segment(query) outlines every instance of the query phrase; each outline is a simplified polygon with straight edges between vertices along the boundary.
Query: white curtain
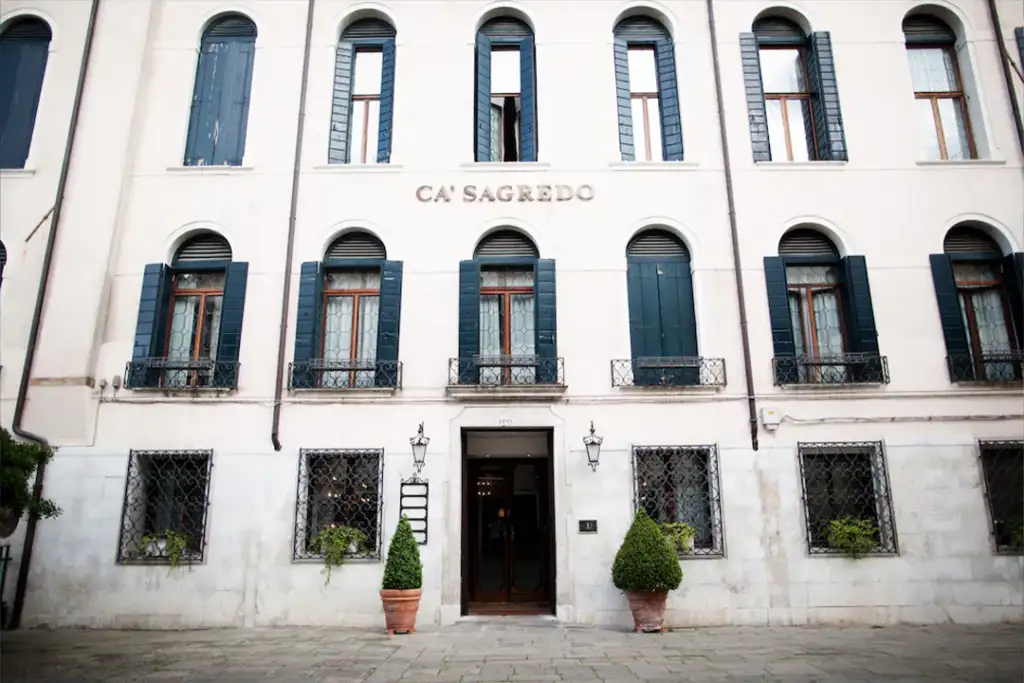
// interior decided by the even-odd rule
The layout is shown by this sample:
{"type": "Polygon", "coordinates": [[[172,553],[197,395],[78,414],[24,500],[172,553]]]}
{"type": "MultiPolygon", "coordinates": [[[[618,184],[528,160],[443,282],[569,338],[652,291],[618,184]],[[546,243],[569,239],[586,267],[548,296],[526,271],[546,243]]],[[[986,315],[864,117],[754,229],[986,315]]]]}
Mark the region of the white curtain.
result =
{"type": "MultiPolygon", "coordinates": [[[[174,300],[172,323],[167,352],[167,360],[172,361],[187,361],[192,357],[200,298],[195,296],[182,296],[174,300]]],[[[185,370],[168,370],[165,376],[165,385],[171,387],[182,387],[188,385],[190,373],[185,370]]]]}
{"type": "MultiPolygon", "coordinates": [[[[502,356],[502,351],[501,307],[502,297],[498,295],[486,295],[481,297],[480,308],[480,342],[479,355],[485,357],[502,356]]],[[[501,384],[503,369],[498,367],[480,368],[480,384],[501,384]]]]}
{"type": "MultiPolygon", "coordinates": [[[[371,296],[360,297],[359,306],[359,324],[357,341],[358,345],[356,357],[363,367],[372,367],[376,361],[378,333],[379,307],[379,297],[371,296]]],[[[357,388],[374,386],[375,370],[364,370],[355,374],[357,388]]]]}
{"type": "MultiPolygon", "coordinates": [[[[521,295],[511,295],[511,326],[510,335],[511,339],[510,356],[535,356],[535,332],[534,297],[531,293],[521,295]]],[[[516,384],[536,384],[536,367],[512,367],[512,376],[511,383],[516,384]]]]}
{"type": "MultiPolygon", "coordinates": [[[[354,298],[347,296],[332,296],[327,299],[326,312],[326,322],[324,332],[323,360],[326,362],[347,361],[351,358],[352,326],[353,322],[354,298]]],[[[350,387],[349,375],[348,371],[324,371],[321,385],[325,387],[350,387]]]]}

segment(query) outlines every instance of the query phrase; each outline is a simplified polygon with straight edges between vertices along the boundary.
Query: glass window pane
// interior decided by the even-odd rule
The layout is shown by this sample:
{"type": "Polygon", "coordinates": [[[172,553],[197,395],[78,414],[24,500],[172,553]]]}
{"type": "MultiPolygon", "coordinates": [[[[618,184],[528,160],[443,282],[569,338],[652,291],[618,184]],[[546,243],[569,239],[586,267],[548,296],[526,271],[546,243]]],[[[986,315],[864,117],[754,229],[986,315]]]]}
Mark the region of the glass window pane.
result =
{"type": "Polygon", "coordinates": [[[379,132],[380,100],[367,101],[366,156],[363,163],[372,164],[377,163],[378,150],[379,146],[379,132]]]}
{"type": "Polygon", "coordinates": [[[382,79],[382,52],[376,51],[361,51],[356,53],[355,60],[353,90],[353,95],[380,95],[382,79]]]}
{"type": "Polygon", "coordinates": [[[656,69],[655,52],[653,48],[631,47],[628,51],[629,85],[630,93],[658,93],[658,88],[656,69]]]}
{"type": "Polygon", "coordinates": [[[660,113],[659,101],[655,98],[647,98],[647,104],[648,118],[651,148],[651,160],[663,160],[660,113]]]}
{"type": "Polygon", "coordinates": [[[985,287],[991,286],[1002,280],[996,262],[964,262],[953,264],[953,271],[958,288],[985,287]]]}
{"type": "Polygon", "coordinates": [[[481,287],[533,287],[533,270],[481,270],[481,287]]]}
{"type": "Polygon", "coordinates": [[[323,358],[328,361],[347,360],[351,358],[352,342],[352,330],[354,303],[354,298],[350,296],[331,296],[327,298],[324,328],[324,343],[323,358]]]}
{"type": "MultiPolygon", "coordinates": [[[[497,295],[487,295],[480,298],[480,322],[479,355],[485,357],[491,357],[503,355],[503,336],[501,326],[501,319],[502,297],[497,295]]],[[[480,384],[501,384],[502,369],[498,367],[480,368],[480,384]]]]}
{"type": "Polygon", "coordinates": [[[791,285],[826,284],[838,284],[838,272],[836,267],[832,266],[791,266],[786,268],[787,283],[791,285]]]}
{"type": "Polygon", "coordinates": [[[380,272],[377,270],[365,270],[363,271],[335,271],[327,273],[326,282],[326,288],[329,290],[350,290],[379,289],[380,283],[380,272]]]}
{"type": "Polygon", "coordinates": [[[939,110],[948,160],[970,159],[970,151],[968,141],[966,124],[960,99],[938,99],[939,110]]]}
{"type": "Polygon", "coordinates": [[[219,335],[222,304],[222,296],[206,296],[203,314],[202,336],[199,346],[198,358],[215,360],[216,358],[219,335]]]}
{"type": "Polygon", "coordinates": [[[514,95],[520,94],[520,55],[518,49],[491,50],[491,94],[514,95]]]}
{"type": "Polygon", "coordinates": [[[809,141],[811,140],[811,118],[809,114],[810,104],[808,100],[788,100],[787,109],[790,132],[790,140],[792,151],[792,161],[807,161],[814,158],[810,153],[809,141]]]}
{"type": "Polygon", "coordinates": [[[492,99],[491,111],[490,130],[490,161],[495,162],[500,161],[502,149],[501,144],[501,132],[502,108],[499,97],[499,103],[495,103],[492,99]]]}
{"type": "Polygon", "coordinates": [[[798,293],[790,292],[788,298],[791,322],[794,335],[794,350],[795,356],[800,357],[805,355],[803,317],[801,311],[801,298],[798,293]]]}
{"type": "Polygon", "coordinates": [[[365,157],[363,144],[365,132],[367,115],[366,117],[367,103],[365,100],[357,100],[352,102],[352,113],[349,130],[349,158],[352,163],[365,163],[365,157]]]}
{"type": "Polygon", "coordinates": [[[916,99],[915,104],[915,113],[918,142],[918,154],[921,160],[941,160],[941,153],[933,110],[932,99],[916,99]]]}
{"type": "Polygon", "coordinates": [[[188,289],[218,290],[223,289],[225,274],[222,272],[212,272],[208,273],[178,273],[176,276],[176,287],[181,290],[188,289]]]}
{"type": "Polygon", "coordinates": [[[945,92],[958,90],[953,57],[950,51],[940,48],[914,48],[907,51],[913,86],[915,92],[945,92]]]}
{"type": "MultiPolygon", "coordinates": [[[[372,363],[376,360],[379,310],[379,297],[373,296],[367,296],[359,298],[359,323],[357,335],[357,358],[365,364],[372,363]]],[[[375,375],[373,370],[355,372],[356,386],[363,387],[373,386],[375,375]]]]}
{"type": "Polygon", "coordinates": [[[191,358],[194,350],[194,342],[198,319],[201,297],[197,296],[178,296],[174,298],[171,328],[168,339],[166,358],[173,360],[183,360],[191,358]]]}
{"type": "Polygon", "coordinates": [[[633,98],[631,102],[632,125],[634,140],[636,159],[640,161],[650,161],[651,159],[647,153],[647,135],[645,127],[644,100],[641,98],[633,98]]]}
{"type": "Polygon", "coordinates": [[[769,142],[772,161],[784,161],[789,159],[786,147],[782,102],[781,100],[765,100],[767,118],[769,142]]]}
{"type": "Polygon", "coordinates": [[[807,86],[801,50],[797,48],[785,49],[763,49],[759,50],[764,93],[788,93],[807,92],[807,86]]]}

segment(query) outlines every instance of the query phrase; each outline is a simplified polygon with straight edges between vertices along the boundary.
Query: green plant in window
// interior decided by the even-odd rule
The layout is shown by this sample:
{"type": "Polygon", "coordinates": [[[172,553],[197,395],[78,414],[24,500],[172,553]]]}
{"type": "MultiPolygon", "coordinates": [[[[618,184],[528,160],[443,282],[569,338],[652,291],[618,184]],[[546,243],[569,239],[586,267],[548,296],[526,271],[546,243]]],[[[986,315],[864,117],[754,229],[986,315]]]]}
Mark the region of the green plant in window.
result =
{"type": "Polygon", "coordinates": [[[878,529],[871,520],[848,517],[843,517],[829,522],[827,533],[827,542],[830,547],[847,554],[856,559],[873,551],[878,546],[877,539],[878,529]]]}
{"type": "Polygon", "coordinates": [[[166,557],[170,564],[172,570],[176,568],[189,559],[189,552],[188,548],[191,538],[188,534],[167,529],[159,533],[144,535],[140,540],[136,554],[137,558],[154,557],[166,557]]]}
{"type": "Polygon", "coordinates": [[[1024,549],[1024,521],[1020,521],[1017,525],[1013,533],[1012,542],[1012,547],[1016,549],[1024,549]]]}
{"type": "Polygon", "coordinates": [[[687,553],[693,551],[693,542],[696,534],[696,530],[694,526],[686,522],[665,522],[660,525],[661,530],[675,550],[679,553],[687,553]]]}
{"type": "Polygon", "coordinates": [[[0,537],[12,534],[25,511],[40,518],[52,518],[62,514],[61,508],[48,499],[33,500],[31,479],[38,467],[51,459],[55,453],[52,448],[35,443],[15,440],[6,429],[0,428],[0,537]]]}
{"type": "Polygon", "coordinates": [[[356,552],[367,540],[366,534],[359,530],[348,526],[331,526],[323,529],[315,536],[310,545],[311,550],[322,555],[324,560],[325,587],[330,582],[332,569],[336,566],[340,566],[351,552],[356,552]]]}

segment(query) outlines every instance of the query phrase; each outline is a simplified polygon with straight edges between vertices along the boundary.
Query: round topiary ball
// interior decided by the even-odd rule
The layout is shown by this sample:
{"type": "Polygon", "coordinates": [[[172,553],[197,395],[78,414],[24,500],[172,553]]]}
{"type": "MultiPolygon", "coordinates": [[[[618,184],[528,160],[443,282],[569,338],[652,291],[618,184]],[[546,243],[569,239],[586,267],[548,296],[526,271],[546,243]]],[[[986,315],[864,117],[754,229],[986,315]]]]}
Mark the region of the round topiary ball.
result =
{"type": "Polygon", "coordinates": [[[638,592],[673,590],[679,587],[683,577],[678,557],[657,525],[648,515],[645,510],[640,508],[615,557],[612,569],[612,577],[615,587],[623,591],[638,592]]]}

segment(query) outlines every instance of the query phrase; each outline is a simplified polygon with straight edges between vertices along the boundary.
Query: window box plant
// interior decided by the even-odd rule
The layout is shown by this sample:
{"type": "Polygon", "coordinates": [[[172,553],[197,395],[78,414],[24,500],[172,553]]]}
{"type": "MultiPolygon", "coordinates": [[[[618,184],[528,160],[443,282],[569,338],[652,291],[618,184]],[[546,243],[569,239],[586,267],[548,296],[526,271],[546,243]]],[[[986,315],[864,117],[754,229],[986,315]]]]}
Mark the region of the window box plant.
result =
{"type": "Polygon", "coordinates": [[[826,534],[829,547],[835,550],[848,555],[853,559],[857,559],[876,550],[878,546],[877,536],[878,530],[871,520],[848,517],[831,520],[826,534]]]}
{"type": "Polygon", "coordinates": [[[414,633],[417,614],[422,592],[422,566],[417,542],[407,518],[403,515],[389,546],[380,594],[382,601],[388,635],[392,636],[396,633],[414,633]]]}
{"type": "Polygon", "coordinates": [[[694,526],[686,522],[667,522],[660,525],[663,532],[678,553],[692,553],[694,549],[694,543],[696,530],[694,526]]]}
{"type": "Polygon", "coordinates": [[[625,592],[633,616],[635,632],[663,632],[668,591],[677,589],[682,581],[683,575],[676,552],[671,542],[644,510],[640,508],[615,557],[612,569],[612,577],[615,587],[625,592]]]}

